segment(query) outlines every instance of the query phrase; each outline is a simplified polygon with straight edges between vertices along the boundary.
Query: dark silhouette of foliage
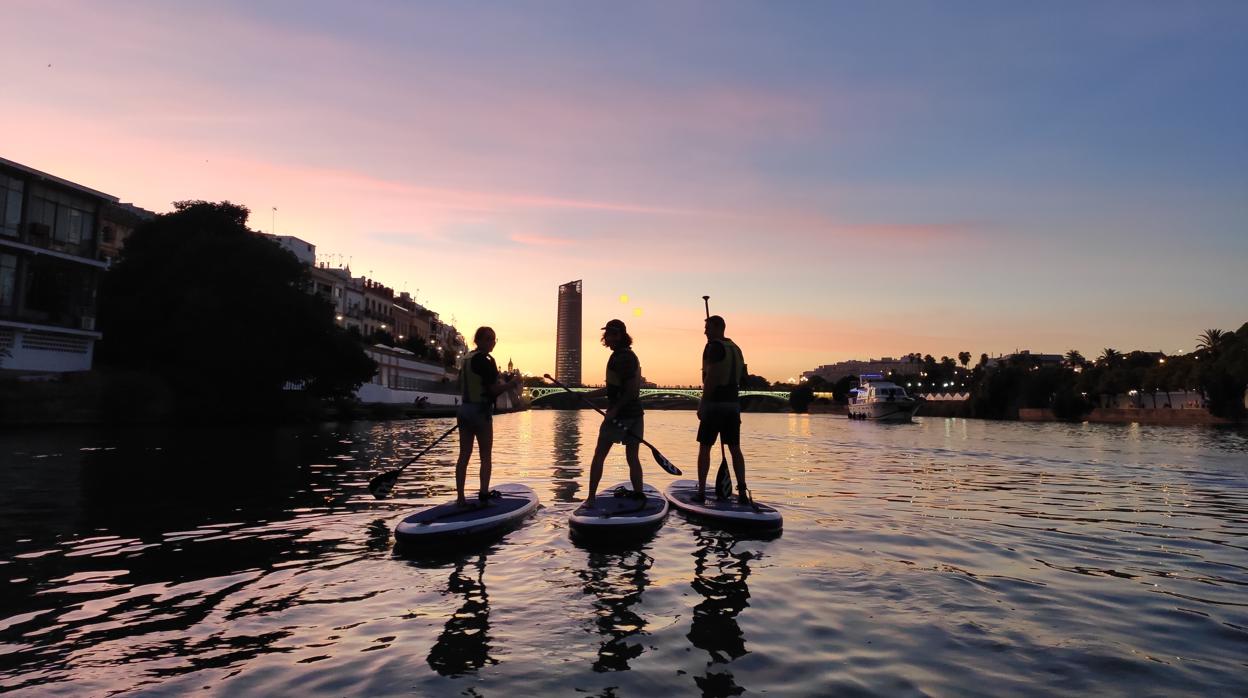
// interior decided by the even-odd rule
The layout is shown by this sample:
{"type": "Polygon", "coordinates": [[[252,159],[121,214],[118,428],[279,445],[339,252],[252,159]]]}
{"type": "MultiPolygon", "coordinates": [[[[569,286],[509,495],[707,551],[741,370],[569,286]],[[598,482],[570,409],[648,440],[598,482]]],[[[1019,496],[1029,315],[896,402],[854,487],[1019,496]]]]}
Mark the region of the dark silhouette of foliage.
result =
{"type": "Polygon", "coordinates": [[[163,377],[174,391],[181,411],[220,413],[227,410],[238,416],[266,417],[282,399],[284,387],[294,382],[314,396],[344,397],[372,376],[377,365],[364,354],[356,339],[335,324],[332,309],[322,298],[306,293],[307,271],[291,253],[245,227],[249,209],[229,202],[176,201],[175,210],[142,225],[130,236],[119,260],[102,280],[99,320],[104,334],[98,357],[104,365],[148,371],[163,377]]]}
{"type": "Polygon", "coordinates": [[[803,384],[792,390],[789,396],[790,405],[795,413],[804,413],[808,411],[809,406],[814,399],[814,392],[808,384],[803,384]]]}
{"type": "Polygon", "coordinates": [[[762,391],[769,390],[772,384],[764,377],[752,374],[747,374],[745,381],[745,389],[750,390],[758,390],[762,391]]]}

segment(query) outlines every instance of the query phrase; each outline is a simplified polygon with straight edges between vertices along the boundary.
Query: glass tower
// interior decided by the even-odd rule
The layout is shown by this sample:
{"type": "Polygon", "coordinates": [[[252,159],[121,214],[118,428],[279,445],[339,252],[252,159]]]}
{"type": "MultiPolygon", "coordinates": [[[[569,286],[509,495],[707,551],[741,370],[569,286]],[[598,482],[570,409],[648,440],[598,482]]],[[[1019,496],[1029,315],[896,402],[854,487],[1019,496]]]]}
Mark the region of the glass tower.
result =
{"type": "Polygon", "coordinates": [[[569,387],[581,385],[582,313],[582,280],[576,280],[559,286],[558,298],[555,378],[569,387]]]}

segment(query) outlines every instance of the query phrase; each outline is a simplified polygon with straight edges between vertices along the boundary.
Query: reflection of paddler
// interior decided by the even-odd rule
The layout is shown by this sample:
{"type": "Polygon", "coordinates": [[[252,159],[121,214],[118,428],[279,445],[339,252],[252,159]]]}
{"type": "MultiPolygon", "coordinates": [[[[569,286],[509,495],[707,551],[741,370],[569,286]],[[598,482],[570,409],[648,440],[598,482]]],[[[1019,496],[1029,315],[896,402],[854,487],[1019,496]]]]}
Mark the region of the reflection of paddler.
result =
{"type": "Polygon", "coordinates": [[[449,578],[447,593],[464,595],[464,603],[447,621],[443,631],[430,651],[427,660],[431,668],[443,676],[456,676],[478,669],[487,664],[498,663],[490,655],[489,618],[488,596],[483,581],[485,557],[482,553],[475,562],[475,578],[465,574],[466,560],[459,562],[449,578]]]}
{"type": "MultiPolygon", "coordinates": [[[[757,556],[750,551],[735,553],[732,549],[737,540],[729,534],[705,530],[698,533],[699,546],[695,554],[695,576],[691,586],[705,599],[694,607],[690,631],[687,636],[694,646],[707,651],[711,658],[710,664],[726,664],[746,654],[745,638],[736,620],[737,615],[747,606],[750,595],[746,580],[750,573],[748,563],[757,556]]],[[[695,681],[705,694],[709,691],[717,695],[735,695],[743,690],[735,686],[730,672],[712,673],[708,670],[706,677],[695,677],[695,681]],[[721,691],[725,686],[731,690],[721,691]]]]}
{"type": "Polygon", "coordinates": [[[648,572],[654,559],[639,550],[621,553],[590,552],[587,569],[579,573],[584,582],[584,592],[596,597],[595,606],[597,630],[605,637],[592,668],[598,672],[629,670],[629,660],[635,659],[645,651],[644,643],[628,641],[632,636],[643,632],[647,624],[644,618],[633,611],[632,607],[640,602],[642,594],[649,581],[648,572]]]}

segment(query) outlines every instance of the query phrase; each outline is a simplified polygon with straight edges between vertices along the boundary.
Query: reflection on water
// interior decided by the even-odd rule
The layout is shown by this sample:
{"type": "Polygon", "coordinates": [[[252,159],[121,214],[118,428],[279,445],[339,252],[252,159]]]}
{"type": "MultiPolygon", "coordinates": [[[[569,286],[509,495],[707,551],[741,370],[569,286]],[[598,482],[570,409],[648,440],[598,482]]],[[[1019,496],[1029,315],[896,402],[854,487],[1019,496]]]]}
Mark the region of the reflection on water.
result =
{"type": "Polygon", "coordinates": [[[696,530],[698,547],[694,554],[694,579],[690,586],[704,599],[694,607],[690,631],[687,636],[694,646],[710,654],[706,675],[693,677],[703,696],[728,696],[741,694],[745,689],[735,683],[731,671],[718,669],[716,665],[729,663],[747,653],[744,635],[735,619],[748,606],[749,590],[746,580],[750,573],[749,563],[756,557],[751,551],[734,552],[736,539],[732,534],[712,529],[696,530]]]}
{"type": "Polygon", "coordinates": [[[594,596],[595,622],[598,632],[604,636],[593,665],[595,672],[624,671],[630,668],[629,661],[638,658],[645,650],[644,645],[632,637],[644,631],[647,621],[631,608],[639,603],[649,580],[647,573],[654,560],[642,550],[613,552],[589,551],[586,568],[578,573],[582,580],[584,593],[594,596]]]}
{"type": "MultiPolygon", "coordinates": [[[[568,540],[567,517],[579,495],[588,438],[601,419],[592,412],[537,411],[496,417],[495,481],[530,484],[544,503],[535,515],[493,547],[435,562],[394,557],[392,526],[406,512],[452,498],[456,442],[445,440],[405,470],[391,498],[377,501],[365,491],[369,477],[403,464],[451,426],[451,419],[267,429],[55,429],[0,433],[0,691],[26,695],[189,694],[207,689],[221,695],[708,695],[1242,695],[1248,643],[1248,430],[920,419],[888,428],[826,415],[746,414],[744,446],[757,496],[785,511],[784,537],[758,542],[672,516],[650,541],[632,550],[584,551],[568,540]]],[[[653,410],[646,436],[682,467],[696,462],[696,418],[691,412],[653,410]]],[[[668,480],[647,460],[647,479],[662,488],[668,480]]]]}
{"type": "Polygon", "coordinates": [[[460,561],[450,575],[447,587],[447,594],[463,596],[463,603],[447,621],[444,628],[426,659],[430,667],[443,676],[457,676],[498,662],[490,656],[491,644],[489,614],[489,599],[483,579],[485,569],[486,555],[482,552],[473,559],[460,561]]]}
{"type": "Polygon", "coordinates": [[[581,465],[581,432],[580,428],[581,414],[575,411],[561,411],[555,414],[552,436],[552,488],[554,501],[566,503],[578,501],[576,494],[579,490],[583,471],[581,465]]]}

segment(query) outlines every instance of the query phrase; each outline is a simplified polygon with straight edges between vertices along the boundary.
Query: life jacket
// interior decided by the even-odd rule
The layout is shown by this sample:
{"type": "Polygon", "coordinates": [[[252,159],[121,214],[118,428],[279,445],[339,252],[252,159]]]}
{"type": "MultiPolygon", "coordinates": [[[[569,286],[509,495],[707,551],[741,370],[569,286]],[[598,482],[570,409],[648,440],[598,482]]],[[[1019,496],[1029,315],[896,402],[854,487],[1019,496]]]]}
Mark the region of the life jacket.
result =
{"type": "Polygon", "coordinates": [[[482,377],[471,369],[472,360],[479,354],[484,353],[479,350],[474,350],[467,353],[463,358],[460,366],[458,382],[461,398],[464,403],[492,403],[493,399],[488,393],[482,377]]]}
{"type": "Polygon", "coordinates": [[[743,355],[739,347],[730,339],[726,338],[722,340],[710,340],[722,345],[724,349],[724,357],[717,361],[703,365],[704,381],[713,386],[711,399],[715,401],[735,401],[738,397],[738,391],[744,384],[746,375],[743,355]]]}

